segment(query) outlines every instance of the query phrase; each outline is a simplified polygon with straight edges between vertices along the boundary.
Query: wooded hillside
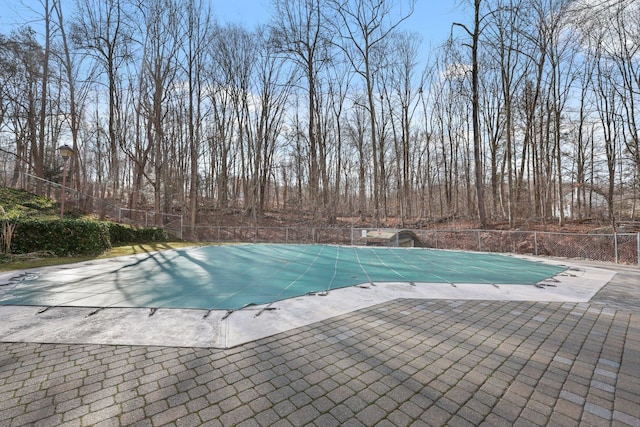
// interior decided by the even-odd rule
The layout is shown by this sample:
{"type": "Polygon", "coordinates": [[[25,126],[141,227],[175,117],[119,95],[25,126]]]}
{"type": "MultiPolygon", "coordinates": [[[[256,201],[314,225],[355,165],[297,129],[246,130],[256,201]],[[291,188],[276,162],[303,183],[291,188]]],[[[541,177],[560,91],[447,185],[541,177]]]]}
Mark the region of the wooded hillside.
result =
{"type": "Polygon", "coordinates": [[[514,227],[523,222],[594,218],[615,225],[618,219],[636,219],[640,165],[640,1],[542,0],[469,0],[461,3],[467,21],[451,23],[451,38],[443,41],[424,40],[402,28],[415,0],[272,0],[272,21],[259,29],[218,23],[205,0],[79,0],[74,3],[42,0],[38,26],[26,22],[0,37],[0,184],[15,186],[22,173],[62,183],[63,161],[56,149],[66,143],[76,151],[68,164],[68,187],[132,208],[184,214],[186,224],[197,225],[220,213],[242,212],[257,223],[265,212],[299,213],[330,222],[341,216],[368,218],[378,224],[393,216],[397,225],[450,218],[470,220],[482,227],[500,221],[514,227]]]}

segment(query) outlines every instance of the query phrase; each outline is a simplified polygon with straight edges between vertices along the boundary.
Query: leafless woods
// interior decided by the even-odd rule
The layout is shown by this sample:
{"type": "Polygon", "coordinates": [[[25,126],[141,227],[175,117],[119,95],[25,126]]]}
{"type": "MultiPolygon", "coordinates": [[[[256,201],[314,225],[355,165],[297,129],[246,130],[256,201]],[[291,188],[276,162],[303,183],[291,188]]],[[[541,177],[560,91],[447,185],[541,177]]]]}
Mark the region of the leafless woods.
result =
{"type": "Polygon", "coordinates": [[[42,0],[38,25],[20,26],[0,36],[0,156],[2,185],[11,185],[22,172],[61,182],[62,161],[55,150],[62,144],[72,145],[76,153],[70,164],[70,185],[84,193],[107,198],[129,207],[184,214],[191,226],[206,221],[205,213],[236,211],[257,223],[265,211],[296,212],[323,221],[346,215],[379,222],[393,217],[398,225],[454,217],[472,219],[483,227],[493,221],[507,222],[513,227],[526,220],[605,219],[615,226],[617,218],[636,218],[640,167],[640,2],[629,0],[468,0],[460,3],[460,22],[452,22],[449,39],[427,40],[405,29],[416,0],[272,0],[270,22],[257,28],[218,23],[206,0],[78,0],[74,3],[42,0]]]}

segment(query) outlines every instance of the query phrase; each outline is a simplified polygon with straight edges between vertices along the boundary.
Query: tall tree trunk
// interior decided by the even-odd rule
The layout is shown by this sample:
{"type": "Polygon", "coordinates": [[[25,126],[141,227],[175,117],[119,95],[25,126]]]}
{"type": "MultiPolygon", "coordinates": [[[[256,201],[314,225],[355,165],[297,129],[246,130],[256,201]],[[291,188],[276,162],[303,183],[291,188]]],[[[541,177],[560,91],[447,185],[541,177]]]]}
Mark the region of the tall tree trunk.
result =
{"type": "MultiPolygon", "coordinates": [[[[41,99],[39,117],[39,121],[38,142],[32,155],[34,162],[34,172],[37,177],[44,178],[44,153],[45,149],[47,124],[48,98],[49,63],[51,38],[50,29],[50,13],[49,0],[44,0],[45,14],[45,43],[44,56],[42,60],[42,64],[41,99]]],[[[39,194],[40,192],[42,183],[38,180],[37,185],[39,194]]]]}
{"type": "Polygon", "coordinates": [[[480,12],[481,0],[475,0],[474,7],[474,24],[472,48],[472,94],[473,138],[473,150],[475,174],[475,183],[477,199],[477,208],[481,228],[487,228],[487,221],[485,209],[483,178],[483,165],[481,141],[480,111],[479,92],[479,75],[478,52],[479,37],[481,31],[480,12]]]}

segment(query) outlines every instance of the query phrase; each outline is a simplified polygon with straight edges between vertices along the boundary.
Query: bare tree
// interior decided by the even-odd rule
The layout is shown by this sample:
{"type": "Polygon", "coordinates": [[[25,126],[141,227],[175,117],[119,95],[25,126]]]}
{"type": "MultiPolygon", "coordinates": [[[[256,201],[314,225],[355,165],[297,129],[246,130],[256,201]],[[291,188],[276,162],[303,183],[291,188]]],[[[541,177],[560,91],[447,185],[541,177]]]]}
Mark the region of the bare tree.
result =
{"type": "MultiPolygon", "coordinates": [[[[42,62],[42,73],[40,98],[39,127],[37,143],[35,143],[36,139],[32,137],[32,156],[34,164],[35,175],[44,179],[44,165],[47,119],[49,111],[48,98],[49,69],[51,52],[51,41],[52,37],[51,20],[51,8],[48,0],[44,0],[44,14],[45,32],[44,37],[45,41],[42,62]]],[[[40,193],[41,181],[38,181],[37,188],[40,193]]]]}
{"type": "MultiPolygon", "coordinates": [[[[574,6],[574,26],[582,33],[581,46],[587,58],[592,64],[588,73],[593,85],[595,107],[599,117],[599,127],[603,130],[596,132],[593,150],[598,151],[604,149],[607,161],[607,179],[609,183],[607,191],[601,191],[607,199],[612,226],[615,227],[615,218],[613,210],[613,190],[618,188],[622,197],[623,192],[624,160],[634,168],[631,185],[636,193],[639,168],[638,106],[640,102],[640,78],[638,56],[640,49],[640,39],[638,35],[640,6],[637,2],[624,0],[617,2],[602,2],[593,7],[585,7],[584,2],[577,2],[574,6]],[[616,163],[620,164],[619,173],[619,182],[616,183],[616,163]],[[603,148],[598,144],[599,134],[603,134],[603,148]],[[628,155],[625,160],[623,153],[628,155]]],[[[635,210],[635,199],[632,212],[635,210]]]]}
{"type": "Polygon", "coordinates": [[[373,185],[374,217],[377,222],[380,216],[380,197],[384,181],[380,171],[384,164],[384,150],[380,150],[376,126],[376,107],[377,97],[374,92],[375,84],[375,74],[378,68],[374,61],[375,51],[397,27],[413,13],[415,0],[407,0],[407,8],[400,7],[405,3],[401,0],[328,0],[331,8],[336,14],[335,29],[341,40],[340,47],[355,73],[361,76],[364,81],[367,98],[367,108],[369,115],[369,125],[371,129],[373,164],[373,185]]]}
{"type": "Polygon", "coordinates": [[[368,130],[366,126],[366,113],[364,108],[356,101],[351,113],[352,116],[346,132],[349,140],[355,148],[357,152],[358,175],[358,212],[361,220],[365,219],[367,212],[366,172],[366,166],[369,161],[367,154],[370,148],[366,141],[369,139],[368,130]]]}
{"type": "Polygon", "coordinates": [[[563,170],[563,135],[565,131],[565,123],[563,119],[563,115],[577,74],[574,66],[575,50],[576,44],[572,33],[567,26],[568,2],[559,0],[547,13],[547,30],[545,34],[549,39],[548,43],[549,71],[549,91],[552,134],[556,171],[557,195],[556,204],[558,208],[558,221],[560,226],[564,225],[565,218],[564,205],[563,170]]]}
{"type": "Polygon", "coordinates": [[[421,41],[419,35],[406,33],[398,33],[391,38],[390,52],[395,52],[394,58],[398,58],[391,64],[390,76],[394,94],[386,97],[388,101],[388,106],[396,118],[393,123],[395,153],[397,168],[398,205],[402,226],[407,217],[411,217],[413,209],[410,198],[413,181],[411,174],[415,166],[411,159],[412,145],[416,143],[412,138],[413,133],[412,124],[414,120],[414,114],[418,105],[417,100],[419,93],[415,76],[418,52],[421,41]],[[396,128],[395,123],[399,124],[399,136],[396,128]]]}
{"type": "Polygon", "coordinates": [[[611,70],[604,62],[601,57],[598,63],[598,71],[595,84],[598,95],[598,112],[601,120],[608,176],[607,200],[610,222],[615,231],[616,225],[614,207],[615,175],[616,171],[617,140],[619,137],[619,123],[617,119],[620,113],[620,104],[615,88],[615,82],[612,78],[611,70]]]}
{"type": "Polygon", "coordinates": [[[256,97],[252,105],[251,124],[249,130],[247,143],[251,148],[250,153],[254,153],[249,160],[253,163],[252,178],[252,200],[255,205],[251,207],[255,221],[256,214],[262,214],[266,204],[268,184],[274,164],[274,157],[276,153],[278,138],[282,130],[284,114],[288,99],[290,87],[291,77],[277,53],[277,48],[268,42],[271,38],[265,29],[258,29],[255,35],[258,45],[262,46],[258,53],[253,87],[256,97]]]}
{"type": "Polygon", "coordinates": [[[481,11],[482,0],[474,0],[473,5],[473,14],[474,12],[473,24],[471,28],[461,23],[454,23],[454,25],[463,28],[471,39],[471,44],[466,44],[471,50],[471,72],[472,86],[471,90],[472,96],[473,149],[475,178],[475,183],[477,202],[477,211],[480,222],[480,226],[484,228],[488,226],[485,208],[484,193],[483,170],[481,139],[480,106],[479,81],[479,63],[478,58],[480,35],[482,31],[482,23],[483,17],[481,11]]]}
{"type": "Polygon", "coordinates": [[[640,7],[637,2],[618,2],[614,7],[611,25],[615,30],[614,34],[616,38],[613,44],[609,44],[608,53],[613,59],[620,77],[620,83],[616,86],[622,101],[626,127],[625,145],[631,157],[636,169],[636,173],[640,176],[640,35],[640,17],[640,7]]]}
{"type": "Polygon", "coordinates": [[[38,89],[38,84],[42,78],[42,59],[44,55],[44,49],[35,38],[35,32],[30,28],[24,27],[6,37],[0,35],[0,62],[2,86],[2,107],[4,120],[1,124],[4,128],[10,130],[15,144],[15,148],[12,154],[15,161],[13,169],[12,186],[16,183],[20,172],[34,172],[35,167],[32,152],[33,147],[37,149],[38,133],[37,119],[38,111],[38,100],[41,95],[38,89]]]}
{"type": "Polygon", "coordinates": [[[185,37],[182,46],[184,56],[183,67],[187,79],[188,101],[187,111],[188,119],[189,165],[190,176],[189,189],[189,201],[190,223],[194,234],[197,220],[198,202],[199,170],[201,149],[203,133],[202,112],[202,104],[204,92],[203,82],[206,64],[205,56],[207,44],[210,38],[211,24],[210,11],[205,9],[201,0],[189,0],[185,6],[185,16],[183,33],[185,37]]]}
{"type": "MultiPolygon", "coordinates": [[[[236,25],[229,25],[222,27],[215,27],[209,53],[213,65],[211,79],[207,92],[211,105],[213,117],[213,128],[209,152],[216,157],[210,163],[218,166],[217,178],[218,202],[223,207],[227,207],[227,197],[230,185],[234,204],[240,200],[240,193],[244,194],[245,200],[253,194],[249,180],[253,162],[250,141],[250,111],[252,107],[251,80],[254,74],[258,58],[259,48],[257,40],[252,33],[236,25]]],[[[249,205],[253,206],[250,200],[249,205]]]]}
{"type": "MultiPolygon", "coordinates": [[[[310,197],[315,214],[318,207],[320,188],[319,184],[321,175],[326,176],[326,172],[320,170],[319,155],[320,147],[317,146],[323,141],[319,124],[318,92],[320,84],[319,75],[325,63],[329,60],[330,48],[323,11],[326,7],[326,0],[274,0],[274,22],[272,26],[270,43],[294,63],[306,81],[306,91],[308,111],[308,123],[307,136],[309,144],[309,183],[310,197]]],[[[325,204],[328,191],[324,191],[325,195],[322,199],[325,204]]]]}
{"type": "Polygon", "coordinates": [[[232,158],[236,157],[233,149],[238,131],[236,121],[235,106],[240,98],[239,92],[241,84],[239,83],[249,71],[245,71],[251,61],[245,59],[246,55],[252,58],[250,49],[242,49],[245,38],[240,28],[230,26],[226,27],[214,26],[207,51],[207,62],[211,64],[206,73],[206,79],[207,83],[205,92],[211,111],[211,121],[208,132],[208,147],[207,156],[210,166],[208,172],[211,177],[210,186],[214,188],[218,208],[226,209],[229,205],[230,198],[229,189],[232,177],[232,158]]]}
{"type": "Polygon", "coordinates": [[[131,46],[133,38],[132,18],[126,9],[126,0],[78,0],[76,14],[71,29],[71,38],[75,45],[83,50],[95,60],[102,72],[106,77],[106,85],[108,100],[108,123],[109,175],[114,191],[118,191],[120,178],[119,157],[119,134],[121,127],[118,117],[118,112],[121,94],[118,85],[121,70],[125,67],[131,57],[131,46]]]}
{"type": "Polygon", "coordinates": [[[81,166],[79,163],[82,158],[78,154],[80,150],[80,146],[79,135],[83,112],[83,106],[86,100],[89,85],[86,81],[83,84],[79,72],[80,74],[81,65],[72,51],[67,34],[66,21],[65,23],[62,5],[60,1],[54,1],[52,7],[56,15],[62,49],[60,60],[68,88],[68,106],[69,110],[68,114],[69,126],[71,134],[72,147],[75,154],[69,161],[69,168],[74,175],[75,186],[81,187],[81,166]]]}
{"type": "Polygon", "coordinates": [[[436,84],[432,84],[431,89],[432,95],[430,124],[431,132],[431,138],[437,148],[434,159],[436,172],[435,181],[439,196],[439,215],[450,219],[457,216],[477,216],[477,209],[471,200],[473,188],[471,184],[471,164],[469,136],[471,133],[471,110],[468,100],[470,91],[468,75],[469,68],[461,59],[459,51],[455,49],[453,44],[449,43],[438,60],[439,74],[436,84]],[[461,193],[466,194],[466,200],[462,205],[459,197],[461,193]]]}
{"type": "MultiPolygon", "coordinates": [[[[484,119],[489,129],[491,177],[492,196],[495,210],[504,183],[498,179],[499,175],[507,177],[506,198],[506,211],[510,227],[515,227],[517,217],[515,194],[517,179],[514,175],[515,148],[514,143],[515,118],[516,106],[514,100],[522,89],[533,59],[528,52],[528,38],[525,34],[528,12],[526,2],[519,0],[500,0],[495,5],[486,33],[486,49],[488,53],[487,60],[500,65],[497,67],[499,90],[499,99],[494,100],[494,109],[486,112],[492,116],[484,119]],[[504,148],[504,158],[501,169],[502,173],[498,172],[499,148],[502,144],[504,148]]],[[[492,68],[486,64],[485,72],[492,68]]]]}
{"type": "Polygon", "coordinates": [[[162,212],[162,199],[168,200],[172,200],[172,183],[167,174],[169,163],[168,155],[171,151],[172,142],[167,140],[165,136],[165,120],[167,113],[169,99],[172,95],[172,91],[178,70],[177,57],[179,50],[179,26],[180,18],[177,4],[160,0],[154,0],[146,3],[141,12],[143,16],[143,34],[147,34],[143,44],[143,52],[140,84],[141,82],[142,105],[146,122],[146,136],[149,142],[153,163],[153,173],[147,177],[154,187],[154,208],[157,213],[162,212]]]}
{"type": "MultiPolygon", "coordinates": [[[[330,74],[328,85],[328,106],[333,116],[335,147],[334,146],[335,156],[335,172],[333,195],[331,205],[333,216],[340,208],[340,201],[341,187],[343,184],[342,176],[345,162],[345,152],[343,143],[345,114],[347,107],[347,98],[350,88],[350,76],[347,68],[338,63],[329,70],[330,74]]],[[[344,182],[345,187],[348,183],[344,182]]]]}
{"type": "Polygon", "coordinates": [[[589,162],[593,163],[593,146],[594,124],[589,123],[590,116],[588,108],[590,100],[589,97],[592,87],[592,81],[596,68],[595,54],[588,47],[586,52],[583,56],[582,66],[578,78],[580,85],[579,110],[576,127],[574,131],[575,145],[575,152],[574,157],[575,167],[573,187],[575,190],[573,195],[577,213],[577,219],[581,219],[587,216],[590,212],[587,205],[587,189],[592,187],[593,182],[588,186],[588,178],[589,162]]]}

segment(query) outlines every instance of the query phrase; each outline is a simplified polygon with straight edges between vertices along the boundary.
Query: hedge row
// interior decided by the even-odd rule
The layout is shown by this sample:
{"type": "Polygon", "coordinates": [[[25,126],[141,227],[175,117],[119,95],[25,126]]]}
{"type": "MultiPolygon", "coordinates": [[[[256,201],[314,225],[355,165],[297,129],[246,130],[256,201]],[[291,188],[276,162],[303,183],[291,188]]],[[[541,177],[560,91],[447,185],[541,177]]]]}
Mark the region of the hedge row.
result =
{"type": "Polygon", "coordinates": [[[169,240],[169,235],[165,229],[154,227],[150,227],[134,228],[130,226],[117,223],[107,223],[109,227],[109,233],[110,241],[112,245],[131,243],[140,243],[163,242],[169,240]]]}
{"type": "Polygon", "coordinates": [[[75,219],[53,220],[22,220],[18,219],[13,221],[15,227],[11,243],[11,251],[15,254],[20,254],[36,252],[48,252],[60,256],[95,255],[101,253],[115,245],[129,243],[142,243],[168,241],[168,235],[164,229],[156,228],[135,228],[115,223],[75,219]]]}

